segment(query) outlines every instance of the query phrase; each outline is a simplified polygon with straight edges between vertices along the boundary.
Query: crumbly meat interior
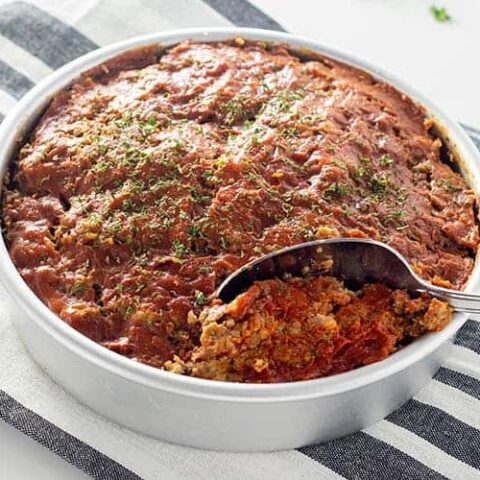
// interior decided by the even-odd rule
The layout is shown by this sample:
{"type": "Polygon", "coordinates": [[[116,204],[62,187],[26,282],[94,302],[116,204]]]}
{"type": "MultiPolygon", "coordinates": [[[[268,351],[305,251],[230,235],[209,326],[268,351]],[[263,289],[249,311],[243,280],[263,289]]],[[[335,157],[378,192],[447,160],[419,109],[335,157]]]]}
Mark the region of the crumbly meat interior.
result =
{"type": "Polygon", "coordinates": [[[130,53],[89,72],[55,97],[16,159],[1,203],[4,233],[12,259],[23,277],[45,304],[71,326],[102,345],[125,356],[161,368],[175,356],[187,362],[200,341],[200,325],[188,322],[188,312],[198,314],[221,281],[230,273],[253,258],[279,248],[312,239],[337,236],[373,238],[387,242],[406,256],[423,278],[452,287],[461,287],[469,276],[479,240],[474,208],[475,198],[461,176],[440,160],[441,141],[431,135],[424,110],[393,88],[360,71],[327,58],[301,59],[283,46],[238,41],[227,43],[182,43],[159,54],[157,47],[130,53]]]}
{"type": "Polygon", "coordinates": [[[257,282],[229,304],[205,308],[198,317],[191,316],[190,321],[201,324],[200,345],[194,349],[190,361],[184,362],[178,358],[164,364],[168,370],[214,380],[260,383],[305,380],[339,373],[382,360],[410,340],[427,332],[440,330],[451,320],[452,311],[448,304],[425,294],[413,299],[403,290],[392,290],[380,284],[368,284],[354,294],[333,277],[310,277],[284,281],[277,279],[257,282]]]}

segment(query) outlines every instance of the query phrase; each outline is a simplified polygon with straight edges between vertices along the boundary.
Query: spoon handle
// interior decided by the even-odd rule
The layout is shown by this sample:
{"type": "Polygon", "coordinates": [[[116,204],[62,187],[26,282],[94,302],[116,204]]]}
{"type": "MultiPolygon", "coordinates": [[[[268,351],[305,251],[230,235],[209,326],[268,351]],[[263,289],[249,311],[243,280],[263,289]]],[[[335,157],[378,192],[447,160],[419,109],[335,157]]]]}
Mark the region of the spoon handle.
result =
{"type": "Polygon", "coordinates": [[[469,313],[480,314],[480,295],[467,293],[443,288],[440,287],[428,286],[428,289],[425,289],[428,293],[437,298],[447,301],[455,311],[469,313]]]}

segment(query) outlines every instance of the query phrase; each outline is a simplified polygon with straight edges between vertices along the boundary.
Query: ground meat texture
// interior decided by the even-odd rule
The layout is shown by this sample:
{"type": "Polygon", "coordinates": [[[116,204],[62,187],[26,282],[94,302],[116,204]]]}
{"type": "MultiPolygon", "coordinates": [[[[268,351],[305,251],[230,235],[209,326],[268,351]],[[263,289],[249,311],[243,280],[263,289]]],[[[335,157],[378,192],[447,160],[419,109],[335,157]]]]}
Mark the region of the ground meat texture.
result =
{"type": "Polygon", "coordinates": [[[2,201],[3,232],[13,261],[26,281],[47,306],[78,331],[117,353],[160,368],[175,357],[187,363],[200,345],[201,325],[188,321],[189,313],[198,314],[222,280],[230,273],[255,257],[298,242],[335,236],[365,237],[383,240],[402,252],[425,279],[448,286],[461,287],[470,274],[479,240],[474,210],[475,198],[461,176],[441,160],[442,143],[431,132],[424,110],[398,91],[360,71],[326,58],[302,59],[283,46],[237,40],[229,43],[184,43],[165,50],[154,47],[126,54],[85,74],[56,96],[13,163],[2,201]]]}
{"type": "Polygon", "coordinates": [[[411,339],[430,331],[438,331],[450,321],[453,310],[444,302],[430,298],[425,294],[413,300],[405,291],[389,289],[381,284],[366,285],[357,293],[344,288],[341,282],[331,277],[318,277],[306,279],[299,278],[283,281],[276,279],[257,282],[228,305],[216,305],[205,309],[198,318],[191,318],[201,325],[200,345],[194,349],[190,361],[184,362],[178,358],[164,365],[169,370],[213,380],[261,383],[304,380],[340,373],[382,360],[411,339]]]}

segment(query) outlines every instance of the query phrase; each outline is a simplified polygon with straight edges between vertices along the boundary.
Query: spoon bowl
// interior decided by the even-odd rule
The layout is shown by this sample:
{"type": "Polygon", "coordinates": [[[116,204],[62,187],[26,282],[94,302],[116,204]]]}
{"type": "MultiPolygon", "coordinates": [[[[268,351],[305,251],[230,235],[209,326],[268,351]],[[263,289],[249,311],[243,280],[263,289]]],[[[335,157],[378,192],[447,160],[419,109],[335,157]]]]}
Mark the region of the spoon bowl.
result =
{"type": "Polygon", "coordinates": [[[420,278],[412,269],[405,257],[387,244],[373,240],[350,238],[333,238],[297,244],[263,256],[248,263],[230,275],[220,286],[217,291],[217,296],[225,303],[232,301],[236,296],[244,291],[256,281],[277,278],[285,279],[294,276],[321,275],[326,273],[342,280],[350,287],[357,288],[366,283],[381,283],[391,288],[406,290],[410,292],[427,292],[433,296],[445,300],[457,311],[473,313],[480,313],[480,295],[473,295],[432,285],[420,278]]]}

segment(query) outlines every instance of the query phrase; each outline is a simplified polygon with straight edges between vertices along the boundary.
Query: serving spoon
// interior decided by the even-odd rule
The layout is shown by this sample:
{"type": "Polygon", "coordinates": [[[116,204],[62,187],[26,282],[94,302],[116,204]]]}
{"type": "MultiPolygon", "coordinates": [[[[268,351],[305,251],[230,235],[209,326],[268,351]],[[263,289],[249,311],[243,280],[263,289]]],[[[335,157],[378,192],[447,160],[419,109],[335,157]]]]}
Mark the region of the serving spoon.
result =
{"type": "Polygon", "coordinates": [[[411,292],[426,292],[433,296],[446,301],[458,312],[480,313],[480,295],[469,294],[432,285],[424,281],[414,272],[405,258],[393,248],[381,242],[365,239],[343,238],[333,238],[302,243],[265,255],[248,263],[231,274],[220,286],[217,291],[217,296],[225,303],[232,301],[237,295],[244,291],[256,281],[274,278],[287,278],[293,276],[300,276],[329,274],[344,281],[349,285],[358,287],[365,283],[381,283],[395,289],[402,289],[411,292]]]}

